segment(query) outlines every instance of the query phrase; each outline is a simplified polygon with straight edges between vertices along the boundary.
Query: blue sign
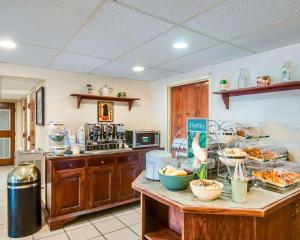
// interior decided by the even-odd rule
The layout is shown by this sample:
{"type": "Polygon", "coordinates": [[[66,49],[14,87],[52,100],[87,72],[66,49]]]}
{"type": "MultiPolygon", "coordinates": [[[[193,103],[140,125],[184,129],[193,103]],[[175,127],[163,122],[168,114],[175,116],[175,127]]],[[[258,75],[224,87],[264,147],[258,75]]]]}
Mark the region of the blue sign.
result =
{"type": "Polygon", "coordinates": [[[197,118],[193,119],[187,119],[187,129],[188,131],[197,132],[207,132],[207,119],[204,119],[197,118]]]}

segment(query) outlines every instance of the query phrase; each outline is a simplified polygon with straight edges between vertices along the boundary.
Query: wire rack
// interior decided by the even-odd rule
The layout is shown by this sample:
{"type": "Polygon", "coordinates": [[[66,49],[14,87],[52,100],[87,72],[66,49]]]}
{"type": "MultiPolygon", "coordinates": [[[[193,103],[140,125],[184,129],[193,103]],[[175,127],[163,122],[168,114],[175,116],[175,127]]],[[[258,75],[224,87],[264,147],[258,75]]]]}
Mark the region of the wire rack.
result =
{"type": "MultiPolygon", "coordinates": [[[[237,123],[233,123],[226,121],[222,121],[208,120],[208,127],[207,146],[208,150],[207,157],[207,171],[206,175],[208,179],[225,178],[233,175],[233,170],[235,168],[225,163],[220,160],[220,153],[222,154],[224,148],[235,147],[234,139],[236,136],[236,129],[240,127],[241,125],[237,123]]],[[[192,165],[193,159],[189,159],[187,154],[188,148],[188,143],[186,137],[179,137],[183,132],[188,130],[186,128],[182,128],[174,135],[171,147],[173,157],[172,165],[178,168],[185,168],[190,169],[192,165]]]]}

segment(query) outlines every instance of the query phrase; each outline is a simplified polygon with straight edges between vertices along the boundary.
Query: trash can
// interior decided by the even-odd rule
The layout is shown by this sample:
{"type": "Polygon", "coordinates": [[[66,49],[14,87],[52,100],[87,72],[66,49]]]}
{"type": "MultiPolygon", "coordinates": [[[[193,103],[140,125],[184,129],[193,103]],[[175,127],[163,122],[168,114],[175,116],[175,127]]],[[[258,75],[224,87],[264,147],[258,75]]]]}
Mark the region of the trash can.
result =
{"type": "Polygon", "coordinates": [[[8,209],[8,236],[14,238],[27,236],[33,234],[38,231],[41,227],[42,218],[41,211],[41,177],[39,169],[31,163],[21,163],[11,171],[8,175],[7,179],[8,209]]]}

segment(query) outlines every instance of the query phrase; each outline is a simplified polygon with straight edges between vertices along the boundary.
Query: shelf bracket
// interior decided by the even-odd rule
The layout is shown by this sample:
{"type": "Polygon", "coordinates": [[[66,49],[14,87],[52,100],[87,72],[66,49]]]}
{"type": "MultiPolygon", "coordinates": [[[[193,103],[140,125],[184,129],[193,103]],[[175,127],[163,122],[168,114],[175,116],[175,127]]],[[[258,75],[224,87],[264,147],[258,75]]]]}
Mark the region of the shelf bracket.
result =
{"type": "Polygon", "coordinates": [[[81,101],[81,96],[77,96],[77,109],[81,108],[80,107],[81,101]]]}
{"type": "Polygon", "coordinates": [[[224,103],[227,110],[229,109],[229,94],[223,94],[222,97],[224,103]]]}
{"type": "Polygon", "coordinates": [[[128,111],[131,111],[132,106],[134,101],[129,101],[128,104],[128,111]]]}

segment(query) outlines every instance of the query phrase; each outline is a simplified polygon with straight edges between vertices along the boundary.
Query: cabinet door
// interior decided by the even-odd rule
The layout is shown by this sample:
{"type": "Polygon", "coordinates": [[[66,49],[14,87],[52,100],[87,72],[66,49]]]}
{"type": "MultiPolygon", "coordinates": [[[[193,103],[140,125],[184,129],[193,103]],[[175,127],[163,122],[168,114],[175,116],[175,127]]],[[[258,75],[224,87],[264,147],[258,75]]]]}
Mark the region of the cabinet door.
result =
{"type": "Polygon", "coordinates": [[[103,167],[97,167],[89,168],[88,171],[88,208],[92,208],[112,203],[115,201],[115,188],[116,184],[115,167],[113,166],[107,166],[103,167]]]}
{"type": "Polygon", "coordinates": [[[146,168],[146,153],[141,153],[140,158],[140,160],[141,172],[145,170],[146,168]]]}
{"type": "Polygon", "coordinates": [[[86,176],[84,168],[82,169],[74,169],[59,171],[55,172],[55,177],[53,189],[56,189],[53,191],[54,199],[54,215],[61,215],[74,212],[80,211],[85,209],[85,182],[86,176]]]}
{"type": "Polygon", "coordinates": [[[139,167],[139,163],[137,160],[136,162],[120,163],[118,166],[118,184],[117,197],[117,201],[123,201],[128,200],[134,198],[138,196],[138,192],[132,189],[132,183],[137,176],[138,176],[140,168],[139,167]]]}

